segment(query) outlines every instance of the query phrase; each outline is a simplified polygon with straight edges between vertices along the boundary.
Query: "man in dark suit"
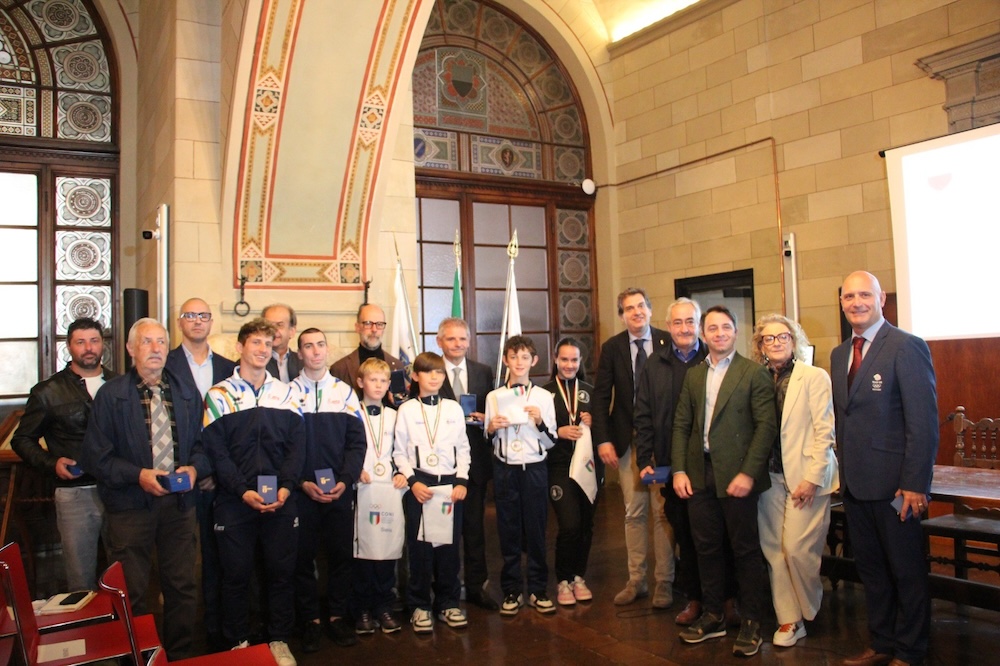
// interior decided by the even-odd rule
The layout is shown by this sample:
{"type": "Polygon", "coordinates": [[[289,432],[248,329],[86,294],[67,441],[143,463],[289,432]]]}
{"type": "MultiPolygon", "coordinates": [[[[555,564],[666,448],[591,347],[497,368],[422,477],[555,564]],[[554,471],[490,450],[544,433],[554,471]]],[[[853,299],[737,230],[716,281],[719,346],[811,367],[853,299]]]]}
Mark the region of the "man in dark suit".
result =
{"type": "MultiPolygon", "coordinates": [[[[165,368],[179,380],[187,383],[202,399],[210,387],[232,375],[236,364],[227,358],[213,352],[207,341],[213,326],[211,309],[205,301],[199,298],[190,298],[182,304],[177,322],[182,336],[181,344],[168,353],[165,368]]],[[[212,649],[222,649],[224,645],[221,633],[221,568],[213,526],[214,522],[213,505],[216,493],[215,475],[206,475],[198,479],[197,516],[199,527],[199,539],[202,558],[202,590],[205,608],[204,619],[208,646],[212,649]]]]}
{"type": "Polygon", "coordinates": [[[484,416],[486,395],[494,388],[494,375],[491,367],[467,358],[470,335],[468,324],[461,318],[447,318],[440,323],[436,342],[444,354],[446,379],[441,391],[443,397],[458,400],[463,393],[476,396],[476,409],[470,416],[479,423],[467,423],[467,431],[471,452],[471,463],[463,516],[463,546],[466,601],[492,611],[500,609],[497,603],[485,590],[488,577],[486,561],[484,520],[485,512],[486,487],[492,476],[492,447],[485,437],[482,424],[484,416]]]}
{"type": "Polygon", "coordinates": [[[273,377],[285,383],[289,383],[298,377],[301,370],[301,362],[296,352],[290,350],[290,341],[295,338],[297,330],[297,317],[293,308],[287,304],[277,303],[266,306],[262,311],[261,317],[274,326],[276,331],[272,351],[272,358],[268,363],[266,369],[273,377]]]}
{"type": "MultiPolygon", "coordinates": [[[[707,347],[698,337],[701,314],[699,303],[683,297],[668,305],[666,325],[671,337],[671,344],[656,351],[649,359],[640,377],[635,406],[634,422],[636,431],[635,454],[637,465],[643,478],[654,471],[653,466],[671,466],[672,448],[673,417],[687,371],[703,362],[707,354],[707,347]]],[[[670,523],[680,556],[680,561],[677,566],[677,579],[688,600],[687,605],[675,619],[678,624],[688,626],[701,616],[701,589],[696,556],[687,509],[687,502],[678,498],[673,489],[672,476],[662,488],[665,513],[670,523]]]]}
{"type": "Polygon", "coordinates": [[[875,276],[859,270],[845,278],[841,293],[841,307],[853,331],[852,339],[835,348],[830,356],[838,449],[841,455],[841,484],[856,567],[865,588],[871,645],[862,654],[842,662],[847,666],[920,664],[927,654],[930,625],[930,603],[927,567],[920,518],[926,507],[939,439],[935,374],[926,342],[885,322],[882,312],[886,296],[875,276]],[[902,506],[898,514],[891,503],[895,497],[902,497],[902,506]]]}
{"type": "Polygon", "coordinates": [[[612,337],[602,345],[592,400],[593,414],[592,437],[597,446],[597,454],[607,467],[619,470],[619,480],[625,505],[625,538],[628,556],[629,579],[624,588],[613,598],[616,605],[625,605],[648,595],[647,570],[649,519],[652,505],[654,528],[653,540],[656,559],[653,606],[667,609],[672,603],[672,585],[674,578],[673,542],[670,527],[663,510],[664,500],[659,491],[660,485],[641,485],[633,447],[633,408],[637,380],[646,361],[655,351],[667,348],[671,339],[666,332],[650,326],[652,312],[648,296],[643,289],[629,288],[618,295],[618,313],[626,327],[624,331],[612,337]]]}
{"type": "Polygon", "coordinates": [[[739,589],[740,612],[743,618],[733,651],[738,656],[753,656],[761,646],[760,621],[766,599],[765,571],[758,533],[757,512],[758,495],[771,486],[766,462],[778,433],[773,380],[766,369],[735,352],[737,327],[734,315],[722,305],[707,309],[702,321],[702,333],[709,351],[706,362],[687,371],[673,423],[673,488],[680,499],[687,499],[691,528],[699,560],[703,610],[701,617],[679,634],[682,641],[690,644],[726,635],[723,607],[726,583],[725,541],[728,534],[734,557],[739,589]]]}
{"type": "Polygon", "coordinates": [[[369,358],[379,358],[389,364],[391,371],[402,370],[403,366],[400,360],[383,350],[382,341],[387,324],[385,314],[381,307],[371,303],[367,303],[360,306],[357,315],[355,329],[359,337],[359,344],[358,348],[333,363],[330,369],[331,374],[342,381],[346,382],[352,387],[357,386],[357,372],[361,363],[369,358]]]}
{"type": "Polygon", "coordinates": [[[196,557],[196,516],[192,492],[171,493],[159,482],[161,477],[173,472],[187,474],[193,487],[199,477],[209,473],[210,465],[201,445],[202,399],[193,387],[164,369],[168,351],[167,332],[155,319],[142,318],[129,331],[127,349],[134,362],[134,369],[107,382],[95,397],[83,445],[83,465],[97,480],[98,490],[107,512],[109,555],[112,560],[121,561],[134,613],[148,613],[146,595],[155,548],[163,606],[164,645],[171,661],[194,655],[193,636],[197,620],[197,584],[193,563],[196,557]]]}

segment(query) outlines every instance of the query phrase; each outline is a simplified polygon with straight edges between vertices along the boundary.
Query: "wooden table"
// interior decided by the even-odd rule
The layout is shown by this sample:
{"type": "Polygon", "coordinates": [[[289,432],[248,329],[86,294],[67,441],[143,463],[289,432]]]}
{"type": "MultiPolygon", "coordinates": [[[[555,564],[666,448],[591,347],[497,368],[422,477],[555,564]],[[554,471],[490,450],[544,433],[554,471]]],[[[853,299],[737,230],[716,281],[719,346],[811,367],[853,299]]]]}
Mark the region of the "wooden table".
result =
{"type": "Polygon", "coordinates": [[[968,498],[981,501],[985,503],[1000,502],[1000,470],[986,469],[971,467],[959,467],[947,465],[935,465],[931,489],[931,495],[933,500],[953,503],[963,498],[968,498]]]}
{"type": "MultiPolygon", "coordinates": [[[[1000,504],[1000,470],[942,465],[935,465],[931,489],[932,501],[954,504],[962,500],[972,500],[986,504],[1000,504]]],[[[1000,585],[960,579],[954,576],[931,573],[929,578],[932,597],[969,605],[1000,611],[1000,585]]],[[[824,555],[821,572],[832,579],[860,581],[857,575],[852,556],[848,555],[824,555]]]]}

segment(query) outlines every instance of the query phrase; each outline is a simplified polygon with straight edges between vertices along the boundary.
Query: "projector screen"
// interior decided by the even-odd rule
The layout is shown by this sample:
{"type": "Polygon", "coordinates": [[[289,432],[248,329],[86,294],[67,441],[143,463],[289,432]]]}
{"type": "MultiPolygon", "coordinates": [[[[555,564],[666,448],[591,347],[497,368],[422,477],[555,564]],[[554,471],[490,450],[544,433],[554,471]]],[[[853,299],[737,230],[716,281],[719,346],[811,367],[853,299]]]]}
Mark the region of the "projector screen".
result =
{"type": "Polygon", "coordinates": [[[885,151],[887,166],[894,245],[899,326],[927,340],[994,337],[1000,336],[1000,202],[1000,123],[885,151]]]}

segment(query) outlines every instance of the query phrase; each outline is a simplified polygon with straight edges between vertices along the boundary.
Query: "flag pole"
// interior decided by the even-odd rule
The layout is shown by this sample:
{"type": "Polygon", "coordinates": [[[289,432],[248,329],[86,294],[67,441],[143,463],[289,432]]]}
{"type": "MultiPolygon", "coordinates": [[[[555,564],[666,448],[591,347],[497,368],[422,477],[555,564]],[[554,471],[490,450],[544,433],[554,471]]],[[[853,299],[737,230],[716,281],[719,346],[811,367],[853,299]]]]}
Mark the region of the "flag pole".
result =
{"type": "Polygon", "coordinates": [[[508,318],[510,306],[511,286],[514,273],[514,263],[518,253],[518,247],[517,232],[515,228],[510,242],[507,247],[507,252],[509,259],[509,263],[506,282],[504,305],[499,349],[498,354],[496,377],[496,388],[504,384],[503,363],[503,349],[506,341],[508,329],[508,318]]]}
{"type": "Polygon", "coordinates": [[[464,312],[461,283],[461,254],[462,254],[459,229],[455,229],[455,239],[453,245],[453,253],[455,257],[455,274],[453,286],[452,305],[451,317],[463,317],[464,312]]]}
{"type": "Polygon", "coordinates": [[[409,302],[401,260],[398,249],[398,244],[396,240],[395,234],[393,234],[393,239],[397,265],[400,275],[400,280],[402,287],[402,293],[408,326],[408,334],[411,343],[416,354],[420,354],[420,346],[416,337],[414,323],[412,317],[412,311],[409,302]]]}

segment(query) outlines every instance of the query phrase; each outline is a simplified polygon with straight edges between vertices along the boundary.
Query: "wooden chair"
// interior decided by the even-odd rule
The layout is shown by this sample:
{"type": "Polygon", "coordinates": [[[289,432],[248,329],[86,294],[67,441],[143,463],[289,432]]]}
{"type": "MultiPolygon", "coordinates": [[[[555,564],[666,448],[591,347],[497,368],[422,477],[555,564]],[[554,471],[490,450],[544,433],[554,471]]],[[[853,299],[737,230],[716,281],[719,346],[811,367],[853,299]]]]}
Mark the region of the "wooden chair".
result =
{"type": "Polygon", "coordinates": [[[980,506],[970,506],[972,500],[963,499],[954,504],[954,513],[939,516],[923,520],[921,525],[926,537],[941,537],[952,540],[954,545],[954,557],[942,557],[928,556],[929,561],[953,566],[955,570],[955,578],[967,580],[969,568],[1000,573],[1000,507],[980,506]],[[993,562],[974,561],[969,559],[970,554],[978,555],[994,560],[993,562]]]}
{"type": "MultiPolygon", "coordinates": [[[[60,648],[69,648],[73,641],[82,641],[83,654],[47,659],[43,663],[47,666],[71,666],[95,661],[128,656],[132,653],[130,635],[121,613],[111,621],[42,634],[39,629],[32,605],[19,547],[15,542],[0,548],[0,596],[0,607],[7,607],[11,610],[17,629],[14,650],[23,664],[33,666],[39,663],[39,651],[56,651],[57,655],[60,648]]],[[[138,617],[132,627],[132,635],[136,635],[144,650],[154,650],[160,646],[152,615],[138,617]]],[[[116,562],[111,568],[121,569],[121,564],[116,562]]],[[[148,661],[141,660],[135,663],[146,666],[148,661]]],[[[108,593],[98,590],[99,595],[108,593]]]]}
{"type": "Polygon", "coordinates": [[[966,418],[964,406],[957,406],[953,420],[956,437],[954,460],[954,466],[975,467],[989,469],[1000,469],[1000,463],[997,458],[997,442],[1000,429],[1000,419],[983,418],[975,423],[966,418]]]}

